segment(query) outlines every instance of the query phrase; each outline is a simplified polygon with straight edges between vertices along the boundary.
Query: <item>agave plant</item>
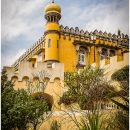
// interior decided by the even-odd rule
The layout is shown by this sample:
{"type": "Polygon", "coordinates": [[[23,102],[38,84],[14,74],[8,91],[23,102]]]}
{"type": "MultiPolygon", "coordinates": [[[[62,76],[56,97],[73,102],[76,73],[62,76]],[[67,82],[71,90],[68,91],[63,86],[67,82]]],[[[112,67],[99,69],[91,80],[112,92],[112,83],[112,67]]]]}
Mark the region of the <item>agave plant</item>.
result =
{"type": "Polygon", "coordinates": [[[52,121],[50,130],[60,130],[60,124],[55,120],[53,121],[52,121]]]}
{"type": "Polygon", "coordinates": [[[88,114],[86,119],[84,120],[82,117],[81,121],[82,125],[81,130],[101,130],[102,126],[101,115],[99,112],[94,111],[94,112],[88,114]]]}

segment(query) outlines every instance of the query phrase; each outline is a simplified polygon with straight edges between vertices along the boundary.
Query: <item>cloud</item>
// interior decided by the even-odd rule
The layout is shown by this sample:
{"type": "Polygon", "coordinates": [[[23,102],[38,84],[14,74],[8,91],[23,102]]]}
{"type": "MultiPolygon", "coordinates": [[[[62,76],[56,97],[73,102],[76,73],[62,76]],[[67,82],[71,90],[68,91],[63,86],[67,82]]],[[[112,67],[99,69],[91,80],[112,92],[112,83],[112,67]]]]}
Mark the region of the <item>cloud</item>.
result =
{"type": "Polygon", "coordinates": [[[96,29],[113,33],[117,33],[117,30],[120,29],[123,33],[127,33],[128,35],[129,27],[129,11],[128,0],[123,1],[125,0],[120,1],[118,0],[113,0],[108,3],[102,2],[104,3],[93,4],[89,4],[88,6],[81,8],[79,5],[75,4],[73,5],[75,6],[69,6],[66,8],[65,9],[63,18],[62,22],[67,25],[70,26],[77,26],[85,30],[92,31],[93,31],[96,29]]]}
{"type": "Polygon", "coordinates": [[[14,55],[15,54],[3,56],[1,60],[2,60],[2,66],[1,64],[2,67],[6,65],[11,66],[24,52],[25,54],[26,49],[19,49],[17,53],[14,55]]]}
{"type": "Polygon", "coordinates": [[[5,40],[10,41],[16,38],[21,35],[27,36],[25,37],[31,36],[32,32],[40,28],[42,28],[42,24],[37,13],[46,3],[46,0],[10,0],[2,0],[2,40],[5,40]]]}
{"type": "MultiPolygon", "coordinates": [[[[114,0],[107,3],[104,2],[105,0],[102,3],[100,2],[97,4],[96,0],[95,0],[96,4],[92,3],[94,2],[88,2],[89,4],[85,6],[81,5],[82,3],[77,3],[69,2],[71,3],[67,6],[62,6],[62,10],[63,14],[62,17],[61,24],[71,26],[77,26],[82,29],[92,31],[96,29],[110,32],[114,33],[119,29],[121,29],[124,33],[128,33],[128,20],[129,16],[128,11],[128,0],[114,0]]],[[[38,32],[38,30],[42,30],[45,23],[45,20],[41,21],[41,14],[43,18],[43,15],[42,8],[46,5],[48,1],[46,0],[2,0],[2,41],[7,40],[5,41],[10,41],[22,35],[23,35],[27,38],[31,38],[34,35],[40,36],[35,32],[38,32]]]]}

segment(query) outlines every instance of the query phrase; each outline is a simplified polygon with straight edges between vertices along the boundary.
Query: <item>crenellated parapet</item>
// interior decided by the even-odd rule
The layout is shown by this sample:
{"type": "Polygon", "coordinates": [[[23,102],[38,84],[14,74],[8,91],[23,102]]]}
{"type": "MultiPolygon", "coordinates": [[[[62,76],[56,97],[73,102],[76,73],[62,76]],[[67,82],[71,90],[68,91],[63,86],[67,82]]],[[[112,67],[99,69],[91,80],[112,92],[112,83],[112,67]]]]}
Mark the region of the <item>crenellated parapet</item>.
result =
{"type": "Polygon", "coordinates": [[[54,79],[57,78],[61,79],[63,82],[64,78],[64,65],[61,63],[53,63],[51,67],[47,64],[49,63],[40,63],[40,61],[37,65],[37,68],[31,68],[29,64],[29,61],[24,61],[26,62],[21,62],[21,64],[19,66],[19,70],[20,71],[16,72],[14,67],[4,67],[4,69],[6,69],[8,76],[8,80],[12,80],[14,78],[18,78],[16,79],[20,82],[24,80],[25,78],[32,81],[34,78],[39,77],[40,77],[43,72],[43,76],[51,80],[50,81],[50,82],[54,82],[54,79]]]}
{"type": "Polygon", "coordinates": [[[74,38],[79,38],[79,40],[82,39],[82,40],[86,40],[87,39],[90,43],[92,40],[97,41],[94,43],[99,44],[103,44],[101,45],[105,44],[103,45],[108,44],[105,42],[110,42],[115,46],[125,48],[123,47],[128,48],[129,44],[129,38],[127,34],[126,35],[122,33],[118,33],[117,35],[115,34],[107,33],[106,31],[104,32],[100,31],[102,30],[98,31],[97,28],[95,31],[91,32],[86,31],[82,30],[78,30],[80,29],[78,27],[72,28],[74,27],[69,28],[68,26],[64,27],[62,24],[60,27],[60,32],[63,36],[64,34],[64,37],[69,36],[69,37],[74,36],[74,38]],[[103,43],[99,43],[101,42],[103,41],[103,43]]]}
{"type": "Polygon", "coordinates": [[[32,57],[36,54],[40,52],[39,51],[45,47],[45,40],[44,35],[39,39],[38,40],[38,41],[33,44],[31,48],[30,48],[22,55],[18,58],[12,66],[13,67],[15,67],[17,69],[19,65],[20,62],[30,60],[28,59],[32,57]]]}

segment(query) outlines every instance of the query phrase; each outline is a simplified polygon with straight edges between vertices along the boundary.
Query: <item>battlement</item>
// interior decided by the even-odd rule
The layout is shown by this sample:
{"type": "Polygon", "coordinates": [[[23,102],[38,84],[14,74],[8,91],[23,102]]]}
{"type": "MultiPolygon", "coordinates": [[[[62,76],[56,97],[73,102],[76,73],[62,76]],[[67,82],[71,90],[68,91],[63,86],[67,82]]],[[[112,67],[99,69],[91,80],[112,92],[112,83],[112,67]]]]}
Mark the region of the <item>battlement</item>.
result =
{"type": "Polygon", "coordinates": [[[53,82],[55,78],[58,78],[62,80],[64,79],[64,65],[61,63],[53,63],[52,67],[48,67],[48,63],[44,63],[40,62],[37,63],[37,67],[34,68],[30,67],[29,62],[25,61],[27,62],[22,62],[19,66],[18,72],[17,70],[16,72],[14,67],[5,67],[6,70],[8,75],[8,79],[11,80],[14,78],[18,80],[20,82],[21,80],[22,82],[24,78],[29,79],[27,80],[32,80],[36,77],[39,77],[40,75],[39,73],[43,71],[45,71],[44,76],[45,77],[49,79],[50,79],[51,82],[53,82]]]}
{"type": "Polygon", "coordinates": [[[118,46],[123,47],[128,47],[129,45],[129,38],[127,34],[126,35],[122,33],[121,33],[119,30],[117,35],[115,34],[107,33],[106,31],[104,32],[100,31],[102,30],[98,31],[97,29],[93,32],[91,32],[85,31],[81,29],[81,31],[78,27],[72,28],[74,27],[69,28],[68,26],[64,27],[62,24],[60,27],[60,30],[61,34],[66,35],[70,35],[76,37],[78,36],[79,37],[82,39],[88,39],[89,41],[94,40],[101,39],[101,40],[113,42],[114,43],[112,44],[117,43],[118,46]]]}

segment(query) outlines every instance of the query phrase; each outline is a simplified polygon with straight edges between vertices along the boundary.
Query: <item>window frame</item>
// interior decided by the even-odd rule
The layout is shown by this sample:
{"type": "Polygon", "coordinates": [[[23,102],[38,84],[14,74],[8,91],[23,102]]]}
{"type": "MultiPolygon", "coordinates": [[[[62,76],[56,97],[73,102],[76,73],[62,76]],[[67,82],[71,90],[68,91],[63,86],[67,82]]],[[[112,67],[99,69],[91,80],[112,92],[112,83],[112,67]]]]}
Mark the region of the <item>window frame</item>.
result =
{"type": "Polygon", "coordinates": [[[85,58],[86,51],[84,50],[80,50],[78,56],[78,62],[83,65],[86,65],[86,56],[85,58]]]}

